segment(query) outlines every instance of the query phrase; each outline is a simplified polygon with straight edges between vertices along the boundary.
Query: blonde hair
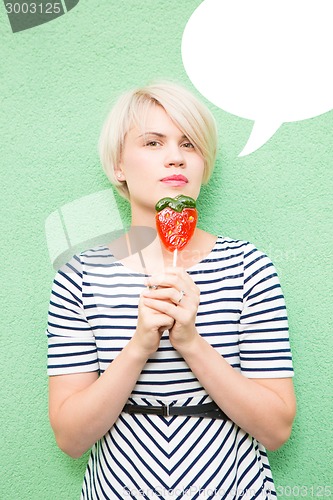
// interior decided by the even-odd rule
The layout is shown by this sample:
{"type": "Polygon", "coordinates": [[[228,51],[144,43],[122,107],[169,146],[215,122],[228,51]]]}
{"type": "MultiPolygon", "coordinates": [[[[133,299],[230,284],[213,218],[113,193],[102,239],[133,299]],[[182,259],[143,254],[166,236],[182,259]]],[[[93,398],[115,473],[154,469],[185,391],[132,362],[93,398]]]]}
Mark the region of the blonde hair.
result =
{"type": "Polygon", "coordinates": [[[99,142],[99,150],[101,162],[106,175],[121,195],[128,199],[129,194],[126,182],[117,180],[115,173],[115,169],[120,162],[126,134],[134,126],[144,127],[145,119],[152,106],[158,105],[162,107],[187,138],[192,142],[204,159],[205,168],[203,178],[204,185],[208,182],[213,170],[216,157],[217,145],[217,131],[215,121],[210,111],[190,92],[178,84],[167,82],[160,82],[135,89],[123,94],[117,101],[107,117],[102,129],[99,142]]]}

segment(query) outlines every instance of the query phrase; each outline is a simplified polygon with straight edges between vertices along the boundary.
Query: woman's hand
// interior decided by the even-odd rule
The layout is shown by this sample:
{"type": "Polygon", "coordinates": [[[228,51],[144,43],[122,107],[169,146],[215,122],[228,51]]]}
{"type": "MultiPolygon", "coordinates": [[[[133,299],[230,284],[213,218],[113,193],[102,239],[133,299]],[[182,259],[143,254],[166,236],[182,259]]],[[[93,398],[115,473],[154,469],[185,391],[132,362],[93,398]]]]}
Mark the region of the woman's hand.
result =
{"type": "Polygon", "coordinates": [[[181,352],[187,348],[198,335],[195,325],[197,311],[200,300],[200,291],[184,268],[172,267],[166,268],[165,273],[155,275],[149,278],[146,283],[148,287],[142,294],[143,303],[147,308],[155,311],[160,314],[166,315],[173,320],[173,324],[169,331],[169,338],[174,348],[181,352]]]}
{"type": "Polygon", "coordinates": [[[143,354],[147,358],[157,350],[159,346],[161,336],[164,330],[171,330],[174,324],[174,319],[156,308],[152,308],[146,304],[145,297],[146,289],[141,294],[138,307],[138,321],[136,330],[131,342],[136,344],[137,347],[143,354]]]}

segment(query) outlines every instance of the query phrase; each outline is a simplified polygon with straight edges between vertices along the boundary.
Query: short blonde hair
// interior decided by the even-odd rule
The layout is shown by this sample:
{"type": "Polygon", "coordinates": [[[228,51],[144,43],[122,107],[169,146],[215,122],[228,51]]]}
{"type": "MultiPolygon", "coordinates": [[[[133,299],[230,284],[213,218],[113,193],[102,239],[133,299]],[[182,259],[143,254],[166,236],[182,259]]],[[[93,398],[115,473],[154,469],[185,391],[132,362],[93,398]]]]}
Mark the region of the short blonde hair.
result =
{"type": "Polygon", "coordinates": [[[122,196],[129,199],[129,194],[126,182],[117,180],[115,173],[115,169],[120,162],[126,134],[134,126],[144,127],[145,119],[149,110],[155,105],[161,106],[187,138],[192,142],[204,159],[205,168],[203,178],[203,184],[208,182],[213,170],[217,151],[217,130],[215,121],[210,111],[190,92],[178,84],[170,82],[159,82],[132,90],[122,95],[117,101],[107,117],[102,129],[99,142],[99,150],[102,166],[108,178],[122,196]]]}

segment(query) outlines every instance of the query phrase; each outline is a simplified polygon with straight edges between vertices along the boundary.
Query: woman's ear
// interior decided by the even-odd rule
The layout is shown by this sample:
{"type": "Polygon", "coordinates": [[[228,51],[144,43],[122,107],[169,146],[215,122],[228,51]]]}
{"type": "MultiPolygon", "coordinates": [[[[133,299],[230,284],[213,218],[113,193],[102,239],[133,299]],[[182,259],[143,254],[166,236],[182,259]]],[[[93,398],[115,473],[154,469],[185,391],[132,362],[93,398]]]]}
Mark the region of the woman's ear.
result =
{"type": "Polygon", "coordinates": [[[115,175],[118,181],[120,182],[125,181],[125,177],[124,172],[120,169],[115,169],[115,175]]]}

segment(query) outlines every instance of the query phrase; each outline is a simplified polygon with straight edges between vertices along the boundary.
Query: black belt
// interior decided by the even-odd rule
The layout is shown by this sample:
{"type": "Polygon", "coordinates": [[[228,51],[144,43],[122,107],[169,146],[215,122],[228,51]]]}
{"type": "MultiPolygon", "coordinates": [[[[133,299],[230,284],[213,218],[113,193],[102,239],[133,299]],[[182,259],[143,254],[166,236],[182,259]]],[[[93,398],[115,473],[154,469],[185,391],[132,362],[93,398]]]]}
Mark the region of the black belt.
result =
{"type": "Polygon", "coordinates": [[[215,402],[205,404],[192,406],[175,406],[167,405],[155,406],[130,404],[126,404],[123,409],[124,412],[131,414],[137,413],[148,414],[154,414],[166,417],[175,415],[180,416],[190,416],[200,418],[208,418],[228,420],[227,415],[217,406],[215,402]]]}

